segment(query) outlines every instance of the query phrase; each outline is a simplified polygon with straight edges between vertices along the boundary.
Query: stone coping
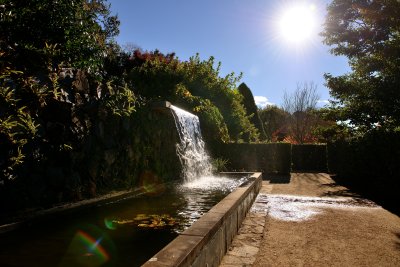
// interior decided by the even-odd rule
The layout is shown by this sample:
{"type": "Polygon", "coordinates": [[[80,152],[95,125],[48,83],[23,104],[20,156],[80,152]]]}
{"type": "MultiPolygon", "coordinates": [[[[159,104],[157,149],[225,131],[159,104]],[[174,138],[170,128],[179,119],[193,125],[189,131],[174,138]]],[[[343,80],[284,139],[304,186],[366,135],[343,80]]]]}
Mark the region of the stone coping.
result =
{"type": "Polygon", "coordinates": [[[150,259],[142,266],[147,267],[186,266],[218,266],[223,257],[226,253],[234,236],[237,234],[240,226],[258,193],[261,187],[262,181],[262,173],[252,173],[251,178],[252,182],[238,188],[231,193],[218,203],[191,226],[150,259]]]}

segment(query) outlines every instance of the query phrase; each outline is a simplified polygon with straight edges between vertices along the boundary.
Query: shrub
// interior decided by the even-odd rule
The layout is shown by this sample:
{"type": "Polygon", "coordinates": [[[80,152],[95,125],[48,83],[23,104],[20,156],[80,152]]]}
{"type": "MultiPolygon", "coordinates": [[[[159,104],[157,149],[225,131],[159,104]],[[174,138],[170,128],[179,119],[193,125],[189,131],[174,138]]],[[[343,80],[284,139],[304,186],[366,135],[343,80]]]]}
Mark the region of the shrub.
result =
{"type": "Polygon", "coordinates": [[[228,169],[234,171],[261,171],[267,173],[289,174],[291,170],[291,145],[287,143],[252,144],[250,143],[230,143],[226,144],[221,144],[213,153],[229,160],[228,169]]]}
{"type": "Polygon", "coordinates": [[[292,171],[318,171],[323,172],[327,171],[327,152],[325,144],[292,144],[292,171]]]}

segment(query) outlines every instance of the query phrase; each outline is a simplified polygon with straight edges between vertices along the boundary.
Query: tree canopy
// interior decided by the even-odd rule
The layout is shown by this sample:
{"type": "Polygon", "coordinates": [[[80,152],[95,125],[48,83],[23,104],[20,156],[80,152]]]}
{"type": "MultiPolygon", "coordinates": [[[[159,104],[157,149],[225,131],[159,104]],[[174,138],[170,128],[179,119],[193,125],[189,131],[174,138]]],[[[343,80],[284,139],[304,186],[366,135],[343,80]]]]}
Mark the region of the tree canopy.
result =
{"type": "Polygon", "coordinates": [[[7,0],[1,1],[0,48],[5,55],[4,60],[12,62],[16,69],[26,72],[36,71],[45,68],[50,58],[53,65],[63,64],[78,67],[90,68],[95,72],[106,56],[107,46],[113,36],[118,34],[119,21],[116,16],[111,16],[109,6],[105,0],[92,1],[84,0],[61,0],[57,1],[49,0],[7,0]]]}
{"type": "Polygon", "coordinates": [[[259,135],[243,105],[244,98],[237,88],[241,75],[229,74],[222,77],[220,73],[220,63],[216,63],[213,57],[203,61],[198,54],[185,61],[179,60],[174,53],[164,54],[156,50],[151,52],[122,50],[113,38],[118,33],[119,19],[110,13],[110,6],[106,0],[0,0],[0,204],[8,203],[11,198],[11,205],[0,205],[0,211],[32,207],[92,197],[102,190],[138,185],[142,174],[149,170],[165,179],[175,179],[179,177],[179,160],[174,157],[176,132],[172,129],[173,121],[166,119],[165,114],[151,108],[151,103],[158,100],[166,100],[199,116],[205,142],[217,143],[235,141],[245,142],[258,141],[259,135]]]}
{"type": "Polygon", "coordinates": [[[146,101],[163,100],[168,100],[199,115],[206,136],[208,135],[214,140],[227,141],[232,140],[257,141],[259,134],[256,128],[250,121],[242,102],[242,96],[236,88],[236,84],[240,78],[233,73],[221,78],[219,72],[220,64],[215,64],[213,56],[207,60],[201,60],[198,54],[187,61],[181,61],[176,58],[174,54],[170,54],[164,55],[158,51],[148,52],[142,52],[137,50],[132,53],[130,60],[133,66],[128,72],[127,78],[129,86],[138,94],[145,97],[146,101]]]}
{"type": "Polygon", "coordinates": [[[243,104],[250,119],[250,120],[258,130],[260,134],[260,139],[265,140],[266,136],[263,125],[260,118],[257,107],[255,103],[254,97],[250,89],[245,83],[241,83],[238,88],[239,91],[243,97],[243,104]]]}
{"type": "Polygon", "coordinates": [[[111,16],[107,1],[65,0],[58,1],[42,0],[23,1],[19,0],[1,1],[0,10],[0,161],[0,181],[14,178],[18,167],[24,166],[26,171],[32,163],[45,165],[59,154],[80,147],[94,126],[89,122],[100,113],[112,116],[128,115],[134,111],[135,96],[125,87],[114,86],[112,80],[102,80],[105,59],[115,52],[115,46],[112,37],[118,33],[119,22],[116,16],[111,16]]]}
{"type": "Polygon", "coordinates": [[[330,93],[335,99],[333,107],[338,120],[344,121],[348,120],[359,129],[364,131],[378,126],[388,129],[393,129],[400,126],[400,2],[395,0],[351,0],[334,0],[328,7],[328,12],[324,26],[324,30],[321,34],[324,38],[324,43],[331,46],[331,52],[335,55],[345,55],[348,59],[353,72],[341,76],[335,77],[330,74],[325,74],[330,93]]]}
{"type": "Polygon", "coordinates": [[[288,119],[289,114],[282,109],[277,106],[273,105],[269,105],[259,110],[259,115],[263,125],[266,135],[268,141],[279,141],[279,138],[283,140],[284,136],[284,131],[286,131],[287,117],[288,119]],[[282,138],[279,137],[281,134],[282,138]]]}

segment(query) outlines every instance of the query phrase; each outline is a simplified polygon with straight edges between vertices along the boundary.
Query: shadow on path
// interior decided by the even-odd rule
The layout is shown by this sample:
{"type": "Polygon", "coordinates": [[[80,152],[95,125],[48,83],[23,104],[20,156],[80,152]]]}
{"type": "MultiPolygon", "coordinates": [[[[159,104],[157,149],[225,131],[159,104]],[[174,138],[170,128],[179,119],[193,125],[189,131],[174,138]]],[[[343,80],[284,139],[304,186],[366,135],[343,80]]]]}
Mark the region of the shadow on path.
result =
{"type": "Polygon", "coordinates": [[[291,180],[291,175],[289,174],[268,174],[264,175],[264,180],[266,180],[270,182],[272,184],[289,184],[291,180]]]}
{"type": "Polygon", "coordinates": [[[362,196],[348,189],[343,187],[343,186],[336,183],[324,183],[326,184],[321,184],[320,187],[328,187],[333,189],[335,190],[329,191],[324,193],[323,196],[330,197],[346,197],[361,198],[362,196]]]}
{"type": "Polygon", "coordinates": [[[344,179],[346,178],[334,175],[330,175],[330,176],[334,182],[333,184],[325,184],[325,186],[333,186],[331,187],[342,186],[347,188],[343,190],[338,190],[334,192],[327,192],[326,195],[339,196],[345,196],[359,198],[365,198],[373,201],[387,210],[399,216],[400,216],[399,195],[395,188],[388,188],[375,183],[375,185],[370,183],[358,180],[344,179]]]}
{"type": "Polygon", "coordinates": [[[395,233],[395,234],[397,237],[396,246],[397,250],[400,250],[400,231],[399,233],[395,233]]]}

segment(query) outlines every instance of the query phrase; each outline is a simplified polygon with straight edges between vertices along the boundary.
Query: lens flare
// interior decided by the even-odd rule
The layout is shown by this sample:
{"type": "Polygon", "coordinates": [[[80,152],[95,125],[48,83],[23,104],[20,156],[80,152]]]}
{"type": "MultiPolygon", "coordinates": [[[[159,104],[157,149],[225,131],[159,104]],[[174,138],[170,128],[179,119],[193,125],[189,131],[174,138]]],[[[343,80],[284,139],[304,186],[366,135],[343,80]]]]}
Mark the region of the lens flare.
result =
{"type": "Polygon", "coordinates": [[[116,230],[117,228],[117,224],[115,223],[115,219],[108,218],[104,218],[104,223],[106,228],[110,230],[116,230]]]}
{"type": "Polygon", "coordinates": [[[103,237],[98,238],[97,240],[84,231],[79,230],[76,235],[77,238],[83,245],[85,249],[83,254],[81,255],[86,256],[94,256],[97,260],[95,261],[102,262],[99,264],[102,264],[110,260],[110,256],[100,243],[103,239],[103,237]]]}
{"type": "Polygon", "coordinates": [[[75,232],[68,248],[58,266],[102,266],[107,263],[113,264],[117,258],[116,252],[114,244],[107,234],[105,233],[99,228],[93,225],[84,225],[75,232]]]}

